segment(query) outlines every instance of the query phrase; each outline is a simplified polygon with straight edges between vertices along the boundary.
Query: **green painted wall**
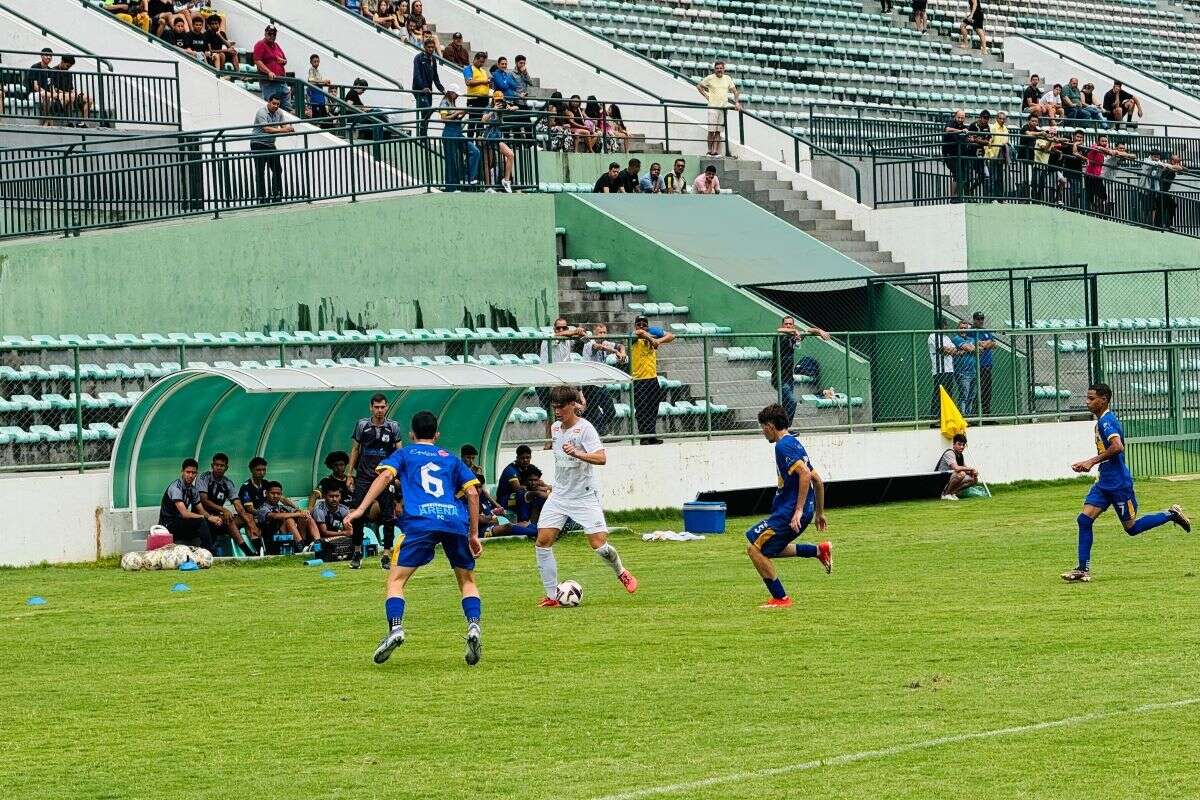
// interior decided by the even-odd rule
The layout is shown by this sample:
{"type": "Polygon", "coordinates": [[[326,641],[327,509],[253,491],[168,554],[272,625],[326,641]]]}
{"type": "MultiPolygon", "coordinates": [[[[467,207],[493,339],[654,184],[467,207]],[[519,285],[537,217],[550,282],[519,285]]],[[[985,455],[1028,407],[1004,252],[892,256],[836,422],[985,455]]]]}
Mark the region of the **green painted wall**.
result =
{"type": "MultiPolygon", "coordinates": [[[[969,204],[966,209],[966,227],[968,266],[975,269],[1064,264],[1086,264],[1092,272],[1200,267],[1200,240],[1180,235],[1154,231],[1043,206],[1011,204],[969,204]]],[[[1164,278],[1152,279],[1141,276],[1117,276],[1099,279],[1100,317],[1164,317],[1168,311],[1164,309],[1164,278]]],[[[1034,318],[1057,317],[1080,318],[1085,316],[1082,294],[1065,282],[1041,285],[1034,290],[1034,318]]],[[[1200,274],[1176,274],[1169,277],[1170,316],[1200,316],[1200,274]]],[[[1007,294],[981,300],[993,318],[1002,321],[1010,316],[1007,294]]]]}
{"type": "Polygon", "coordinates": [[[675,159],[682,157],[687,163],[684,174],[692,181],[701,170],[700,159],[695,156],[682,156],[678,154],[624,153],[605,154],[550,152],[539,151],[537,155],[540,182],[594,183],[613,161],[617,162],[624,168],[631,158],[638,158],[642,163],[641,175],[648,174],[651,163],[660,163],[664,175],[672,171],[675,159]]]}
{"type": "Polygon", "coordinates": [[[553,198],[541,195],[430,194],[232,215],[219,220],[192,220],[105,231],[70,239],[48,238],[0,243],[0,334],[39,334],[298,329],[546,325],[557,313],[553,198]]]}
{"type": "MultiPolygon", "coordinates": [[[[744,290],[736,288],[640,232],[571,195],[557,195],[557,224],[566,228],[568,255],[604,261],[608,264],[607,279],[633,281],[653,286],[670,286],[671,297],[689,305],[691,320],[730,325],[735,333],[761,333],[774,331],[785,311],[744,290]]],[[[845,391],[846,360],[844,349],[835,343],[826,343],[815,337],[805,337],[799,354],[812,356],[821,363],[823,382],[845,391]]],[[[850,361],[851,393],[871,402],[870,366],[855,355],[850,361]]],[[[756,346],[770,346],[766,339],[756,346]]]]}

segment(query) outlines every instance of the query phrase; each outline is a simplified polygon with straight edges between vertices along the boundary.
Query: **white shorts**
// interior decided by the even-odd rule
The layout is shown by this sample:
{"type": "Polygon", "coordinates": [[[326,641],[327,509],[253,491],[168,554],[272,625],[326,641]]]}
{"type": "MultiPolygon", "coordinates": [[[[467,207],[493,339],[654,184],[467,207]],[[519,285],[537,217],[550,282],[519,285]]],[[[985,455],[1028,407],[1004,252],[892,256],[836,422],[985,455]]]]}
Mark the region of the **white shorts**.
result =
{"type": "Polygon", "coordinates": [[[708,110],[708,124],[710,133],[718,133],[724,131],[725,109],[721,108],[710,107],[708,110]]]}
{"type": "Polygon", "coordinates": [[[552,492],[541,510],[538,522],[538,529],[562,529],[569,518],[584,529],[585,533],[592,534],[607,531],[607,525],[598,494],[593,494],[587,497],[574,499],[561,499],[552,492]]]}

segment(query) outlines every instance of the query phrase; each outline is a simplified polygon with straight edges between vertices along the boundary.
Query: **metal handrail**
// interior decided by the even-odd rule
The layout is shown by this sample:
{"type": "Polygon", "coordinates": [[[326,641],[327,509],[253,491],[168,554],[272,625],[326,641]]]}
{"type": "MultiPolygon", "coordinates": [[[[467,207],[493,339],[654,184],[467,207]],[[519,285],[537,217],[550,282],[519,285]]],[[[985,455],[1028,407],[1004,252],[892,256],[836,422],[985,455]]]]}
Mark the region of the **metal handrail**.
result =
{"type": "MultiPolygon", "coordinates": [[[[63,42],[76,49],[82,54],[86,54],[90,57],[96,57],[91,51],[75,42],[10,7],[4,3],[0,1],[0,9],[38,29],[43,36],[49,36],[63,42]]],[[[112,71],[114,65],[106,59],[102,60],[112,71]]]]}

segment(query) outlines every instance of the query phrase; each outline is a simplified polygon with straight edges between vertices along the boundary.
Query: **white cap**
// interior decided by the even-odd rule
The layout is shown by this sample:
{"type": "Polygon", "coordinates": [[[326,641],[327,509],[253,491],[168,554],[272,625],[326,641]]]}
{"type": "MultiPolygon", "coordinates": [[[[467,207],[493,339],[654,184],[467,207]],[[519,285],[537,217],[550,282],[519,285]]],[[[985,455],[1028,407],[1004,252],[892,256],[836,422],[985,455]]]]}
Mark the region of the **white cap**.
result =
{"type": "Polygon", "coordinates": [[[461,87],[456,83],[450,83],[445,86],[445,93],[453,93],[457,95],[462,93],[461,87]]]}

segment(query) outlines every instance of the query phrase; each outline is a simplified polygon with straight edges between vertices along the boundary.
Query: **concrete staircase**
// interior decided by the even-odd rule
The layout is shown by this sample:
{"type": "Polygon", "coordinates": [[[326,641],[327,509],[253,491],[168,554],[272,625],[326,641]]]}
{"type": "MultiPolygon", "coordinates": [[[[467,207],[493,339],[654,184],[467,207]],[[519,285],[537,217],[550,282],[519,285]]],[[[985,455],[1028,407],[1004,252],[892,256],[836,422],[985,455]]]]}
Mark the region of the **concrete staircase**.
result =
{"type": "Polygon", "coordinates": [[[851,219],[840,219],[834,211],[826,209],[820,201],[810,198],[806,192],[794,189],[791,183],[778,178],[775,172],[763,169],[761,162],[722,157],[701,159],[703,165],[712,164],[716,166],[723,190],[729,189],[870,269],[879,274],[898,274],[904,272],[904,264],[894,260],[890,251],[881,251],[877,242],[867,239],[864,232],[854,229],[851,219]]]}

